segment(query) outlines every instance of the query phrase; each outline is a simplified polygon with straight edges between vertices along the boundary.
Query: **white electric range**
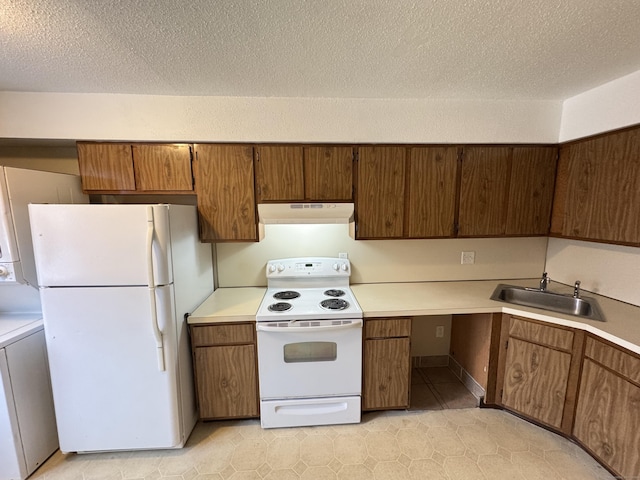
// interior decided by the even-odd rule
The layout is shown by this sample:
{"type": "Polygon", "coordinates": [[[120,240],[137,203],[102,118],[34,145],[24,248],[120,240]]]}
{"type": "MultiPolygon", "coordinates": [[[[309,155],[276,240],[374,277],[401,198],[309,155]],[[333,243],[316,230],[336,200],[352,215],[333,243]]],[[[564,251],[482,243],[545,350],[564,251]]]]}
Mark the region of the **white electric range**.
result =
{"type": "Polygon", "coordinates": [[[274,259],[266,265],[267,290],[256,315],[261,413],[262,428],[352,423],[360,422],[362,350],[362,311],[349,286],[351,265],[348,259],[325,257],[274,259]]]}

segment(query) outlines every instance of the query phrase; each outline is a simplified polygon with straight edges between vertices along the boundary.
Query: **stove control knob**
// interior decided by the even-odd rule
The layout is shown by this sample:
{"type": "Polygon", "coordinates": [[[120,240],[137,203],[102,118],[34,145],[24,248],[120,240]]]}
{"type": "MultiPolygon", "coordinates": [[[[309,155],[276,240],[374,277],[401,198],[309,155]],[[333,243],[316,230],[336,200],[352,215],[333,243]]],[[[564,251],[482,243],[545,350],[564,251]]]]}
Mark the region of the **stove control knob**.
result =
{"type": "Polygon", "coordinates": [[[268,267],[268,273],[272,273],[276,271],[276,266],[272,264],[269,264],[268,267]]]}
{"type": "Polygon", "coordinates": [[[336,271],[339,271],[340,267],[338,263],[334,263],[333,265],[333,269],[336,271]]]}
{"type": "Polygon", "coordinates": [[[278,264],[277,267],[277,271],[280,272],[284,271],[285,267],[281,264],[278,264]]]}
{"type": "Polygon", "coordinates": [[[346,272],[347,270],[348,272],[348,265],[345,263],[344,262],[341,266],[341,270],[346,272]]]}
{"type": "Polygon", "coordinates": [[[10,273],[7,267],[3,265],[1,266],[0,267],[0,277],[7,277],[11,274],[10,273]]]}

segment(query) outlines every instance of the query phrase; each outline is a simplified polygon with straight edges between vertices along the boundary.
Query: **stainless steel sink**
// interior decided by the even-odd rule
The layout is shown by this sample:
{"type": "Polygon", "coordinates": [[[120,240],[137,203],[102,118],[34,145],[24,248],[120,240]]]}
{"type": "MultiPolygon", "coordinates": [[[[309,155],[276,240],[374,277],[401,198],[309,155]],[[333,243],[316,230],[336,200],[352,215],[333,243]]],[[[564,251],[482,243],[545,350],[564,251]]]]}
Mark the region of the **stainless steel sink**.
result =
{"type": "Polygon", "coordinates": [[[537,308],[580,317],[593,320],[606,321],[595,298],[585,297],[576,298],[570,295],[561,294],[537,289],[503,284],[499,284],[494,291],[490,299],[513,304],[537,308]]]}

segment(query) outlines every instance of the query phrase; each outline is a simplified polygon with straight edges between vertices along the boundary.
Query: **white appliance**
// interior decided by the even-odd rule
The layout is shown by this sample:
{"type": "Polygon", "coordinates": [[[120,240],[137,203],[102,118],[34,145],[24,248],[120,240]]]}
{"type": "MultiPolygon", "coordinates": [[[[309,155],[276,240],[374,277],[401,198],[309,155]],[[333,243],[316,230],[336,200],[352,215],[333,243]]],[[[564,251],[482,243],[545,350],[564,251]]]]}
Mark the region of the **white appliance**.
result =
{"type": "Polygon", "coordinates": [[[197,419],[189,344],[184,316],[191,311],[213,291],[211,245],[199,243],[195,206],[158,205],[30,205],[29,209],[42,304],[60,446],[63,452],[78,452],[178,448],[183,447],[197,419]]]}
{"type": "Polygon", "coordinates": [[[58,447],[57,432],[50,385],[45,340],[40,316],[32,314],[4,314],[0,319],[0,480],[10,480],[25,479],[39,467],[58,447]]]}
{"type": "Polygon", "coordinates": [[[353,222],[354,210],[354,203],[272,203],[270,204],[257,204],[259,220],[261,224],[321,224],[346,223],[353,222]]]}
{"type": "Polygon", "coordinates": [[[88,197],[82,194],[79,176],[5,167],[0,167],[0,480],[23,480],[34,472],[58,447],[57,431],[50,382],[46,349],[28,215],[29,202],[56,203],[88,203],[88,197]]]}
{"type": "Polygon", "coordinates": [[[361,401],[362,337],[362,311],[349,287],[350,263],[347,259],[313,257],[273,260],[268,262],[266,269],[268,288],[256,315],[261,420],[262,428],[355,423],[360,421],[361,401]]]}
{"type": "Polygon", "coordinates": [[[34,261],[28,212],[28,203],[88,203],[88,197],[82,194],[80,187],[80,180],[78,176],[7,167],[0,167],[0,284],[27,284],[37,287],[36,271],[34,261]]]}

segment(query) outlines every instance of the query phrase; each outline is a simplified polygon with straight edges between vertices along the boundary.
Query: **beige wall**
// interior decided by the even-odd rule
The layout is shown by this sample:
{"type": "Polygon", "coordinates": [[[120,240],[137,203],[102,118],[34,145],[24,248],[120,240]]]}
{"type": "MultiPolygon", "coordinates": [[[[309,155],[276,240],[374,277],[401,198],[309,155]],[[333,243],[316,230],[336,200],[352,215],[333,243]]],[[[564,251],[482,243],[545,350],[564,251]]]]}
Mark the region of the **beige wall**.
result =
{"type": "Polygon", "coordinates": [[[218,278],[220,287],[251,286],[265,286],[266,282],[264,269],[267,261],[271,259],[310,256],[323,256],[336,257],[340,253],[347,253],[352,264],[351,283],[370,283],[457,280],[530,278],[539,276],[543,270],[547,241],[546,237],[522,238],[465,239],[403,240],[353,240],[351,225],[266,225],[264,238],[260,242],[240,243],[221,243],[217,245],[218,278]],[[460,256],[463,251],[475,251],[475,265],[460,265],[460,256]]]}
{"type": "Polygon", "coordinates": [[[36,170],[73,174],[79,174],[77,156],[77,152],[75,147],[53,147],[31,146],[27,147],[9,146],[0,146],[0,165],[36,170]]]}

